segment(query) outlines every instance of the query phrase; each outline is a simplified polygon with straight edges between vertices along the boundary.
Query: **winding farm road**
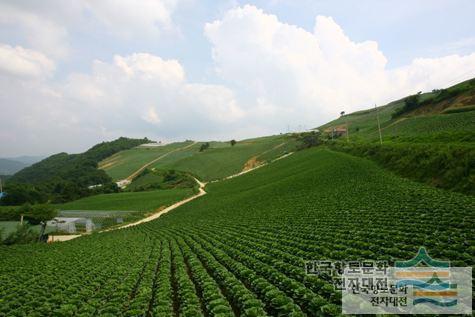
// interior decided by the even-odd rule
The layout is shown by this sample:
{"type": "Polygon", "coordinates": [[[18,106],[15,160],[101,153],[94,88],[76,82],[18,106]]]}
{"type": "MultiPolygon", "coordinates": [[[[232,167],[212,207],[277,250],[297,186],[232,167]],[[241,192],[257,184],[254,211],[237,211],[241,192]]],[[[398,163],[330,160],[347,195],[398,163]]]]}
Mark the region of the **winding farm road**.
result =
{"type": "MultiPolygon", "coordinates": [[[[206,195],[205,187],[207,183],[199,181],[196,177],[195,179],[199,186],[199,191],[197,194],[175,203],[147,217],[135,222],[126,224],[118,227],[107,229],[101,232],[104,232],[126,228],[134,226],[157,219],[162,215],[187,203],[199,197],[206,195]]],[[[290,152],[279,157],[273,160],[268,163],[264,163],[254,167],[229,176],[217,181],[211,181],[213,182],[217,182],[237,177],[262,167],[279,160],[289,156],[293,154],[293,152],[290,152]]]]}
{"type": "Polygon", "coordinates": [[[104,230],[103,232],[126,228],[138,225],[147,222],[154,220],[158,218],[162,215],[172,210],[197,198],[207,194],[204,188],[207,185],[195,178],[193,179],[198,183],[199,187],[199,192],[196,194],[183,200],[177,202],[147,217],[135,222],[126,224],[119,227],[112,228],[104,230]]]}
{"type": "MultiPolygon", "coordinates": [[[[122,229],[131,227],[151,221],[157,219],[164,214],[181,206],[199,197],[206,195],[207,193],[205,190],[206,182],[202,182],[196,178],[194,178],[199,186],[199,192],[191,197],[186,198],[171,205],[147,217],[135,222],[126,224],[120,226],[114,227],[100,231],[102,233],[122,229]]],[[[244,170],[240,172],[226,177],[220,180],[212,181],[213,182],[217,182],[222,181],[240,176],[267,165],[284,158],[289,156],[293,154],[293,152],[290,152],[279,157],[267,163],[261,164],[249,169],[244,170]]],[[[192,144],[187,146],[167,153],[158,158],[153,161],[146,164],[133,174],[131,176],[139,172],[151,164],[152,164],[162,158],[166,155],[178,150],[193,146],[196,142],[192,144]]],[[[77,237],[82,236],[77,234],[73,239],[77,237]]],[[[62,241],[58,239],[57,241],[62,241]]]]}

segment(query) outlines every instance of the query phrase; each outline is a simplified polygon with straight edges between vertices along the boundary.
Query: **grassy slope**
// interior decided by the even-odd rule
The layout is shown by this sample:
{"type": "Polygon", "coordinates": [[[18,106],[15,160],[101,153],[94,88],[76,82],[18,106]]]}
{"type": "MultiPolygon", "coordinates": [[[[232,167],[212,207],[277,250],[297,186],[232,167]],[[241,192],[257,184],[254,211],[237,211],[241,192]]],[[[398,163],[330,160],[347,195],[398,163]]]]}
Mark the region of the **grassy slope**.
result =
{"type": "MultiPolygon", "coordinates": [[[[285,135],[279,135],[239,141],[233,148],[228,142],[210,142],[210,148],[202,152],[198,152],[202,142],[198,143],[186,149],[174,152],[153,164],[149,167],[164,170],[173,169],[190,173],[202,180],[207,181],[218,179],[240,172],[243,168],[246,162],[253,157],[257,157],[257,161],[263,161],[270,160],[282,155],[287,152],[293,151],[295,146],[295,140],[285,135]]],[[[113,162],[113,166],[104,168],[109,175],[116,179],[120,179],[129,175],[141,166],[167,151],[184,145],[174,143],[158,149],[145,150],[141,148],[136,148],[126,151],[121,152],[101,162],[101,166],[113,162]]]]}
{"type": "Polygon", "coordinates": [[[399,100],[379,108],[383,145],[379,146],[379,136],[375,109],[370,109],[349,114],[332,121],[320,127],[321,131],[329,127],[349,125],[350,142],[346,143],[346,138],[342,138],[330,143],[333,149],[372,159],[387,168],[403,176],[418,181],[427,183],[437,187],[469,194],[475,193],[475,162],[473,155],[475,148],[475,107],[471,106],[472,102],[475,98],[475,84],[473,80],[460,83],[440,92],[421,94],[419,100],[429,102],[394,119],[390,116],[404,105],[404,100],[399,100]]]}
{"type": "Polygon", "coordinates": [[[253,157],[257,157],[258,161],[263,161],[278,157],[288,151],[293,150],[294,141],[287,136],[273,136],[239,141],[234,147],[226,142],[214,142],[210,143],[210,148],[202,152],[197,151],[196,148],[190,149],[189,153],[181,157],[175,156],[170,156],[166,160],[158,162],[153,166],[162,169],[174,169],[189,172],[195,175],[200,179],[206,181],[223,178],[241,171],[247,161],[253,157]],[[274,148],[284,143],[285,146],[274,148]]]}
{"type": "MultiPolygon", "coordinates": [[[[430,104],[400,117],[395,119],[390,118],[393,112],[404,105],[404,98],[378,108],[381,127],[382,131],[383,141],[424,142],[475,142],[475,111],[465,104],[466,109],[471,111],[443,114],[439,113],[442,109],[439,104],[430,104]],[[432,106],[433,111],[430,111],[432,106]]],[[[352,113],[339,118],[319,127],[322,131],[326,128],[337,126],[345,126],[348,121],[350,138],[352,141],[373,142],[379,141],[376,112],[375,108],[352,113]]],[[[457,97],[455,97],[439,103],[447,109],[453,106],[460,110],[459,100],[473,95],[473,91],[461,92],[457,97]]],[[[455,91],[469,87],[468,80],[448,88],[447,91],[455,91]]],[[[431,92],[420,95],[419,100],[423,101],[437,95],[431,92]]]]}
{"type": "MultiPolygon", "coordinates": [[[[114,314],[118,314],[129,297],[130,287],[121,293],[112,283],[122,280],[128,266],[139,272],[146,268],[145,282],[135,284],[137,273],[133,275],[132,285],[137,285],[136,294],[143,294],[146,310],[151,295],[150,287],[160,251],[155,246],[196,245],[213,253],[213,260],[220,263],[230,271],[264,302],[264,307],[270,316],[278,316],[271,293],[257,293],[259,285],[272,285],[282,293],[279,303],[287,296],[303,309],[308,309],[305,299],[317,294],[329,302],[338,303],[332,287],[315,280],[306,280],[302,261],[312,259],[411,259],[420,246],[425,245],[432,257],[453,260],[452,265],[474,265],[474,259],[465,243],[473,241],[475,198],[435,189],[397,177],[367,160],[340,153],[314,148],[303,151],[248,174],[227,181],[209,185],[209,194],[175,210],[152,222],[132,228],[83,238],[52,246],[19,246],[12,248],[0,248],[0,276],[7,276],[9,296],[0,305],[7,310],[21,294],[34,300],[43,292],[41,283],[31,283],[31,278],[41,272],[41,280],[55,280],[60,277],[61,285],[67,285],[69,293],[58,302],[34,305],[16,305],[17,313],[39,311],[48,316],[62,305],[72,302],[80,309],[89,307],[74,296],[95,287],[87,273],[91,267],[95,268],[93,279],[112,286],[109,292],[97,294],[97,302],[114,294],[116,301],[108,305],[109,313],[115,306],[114,314]],[[256,282],[258,277],[265,277],[257,284],[246,281],[246,276],[256,282]],[[55,267],[61,262],[60,271],[45,268],[55,267]],[[228,265],[231,259],[242,266],[228,265]],[[302,290],[306,290],[305,298],[301,297],[302,290]]],[[[214,271],[203,269],[203,275],[212,280],[214,271]]],[[[222,287],[230,287],[226,280],[222,287]]],[[[135,316],[143,312],[131,311],[135,316]]],[[[184,268],[184,279],[188,278],[184,268]]],[[[309,316],[317,315],[306,311],[309,316]]],[[[202,254],[194,249],[193,253],[202,254]]]]}
{"type": "Polygon", "coordinates": [[[192,194],[192,189],[172,189],[168,190],[162,190],[142,192],[129,192],[110,194],[104,194],[88,197],[58,206],[63,210],[119,210],[142,211],[150,211],[161,207],[170,205],[175,202],[179,201],[192,194]]]}
{"type": "Polygon", "coordinates": [[[107,158],[99,163],[99,167],[106,171],[107,174],[115,180],[123,179],[127,177],[137,170],[142,166],[147,163],[166,153],[187,145],[192,143],[190,142],[179,142],[157,147],[137,147],[132,149],[119,152],[112,156],[107,158]]]}

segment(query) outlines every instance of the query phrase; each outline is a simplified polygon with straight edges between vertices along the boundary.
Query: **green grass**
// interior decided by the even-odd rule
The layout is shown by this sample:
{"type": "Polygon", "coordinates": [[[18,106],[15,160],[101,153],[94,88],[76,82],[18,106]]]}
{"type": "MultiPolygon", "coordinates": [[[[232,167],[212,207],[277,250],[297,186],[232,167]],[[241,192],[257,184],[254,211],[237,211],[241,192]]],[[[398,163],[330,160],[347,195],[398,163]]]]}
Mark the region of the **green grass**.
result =
{"type": "Polygon", "coordinates": [[[248,160],[255,156],[258,161],[266,161],[280,156],[287,152],[295,150],[295,140],[285,135],[281,136],[273,136],[239,141],[235,146],[231,146],[228,142],[214,142],[210,143],[210,148],[202,152],[198,152],[199,144],[185,152],[175,153],[153,165],[155,167],[161,169],[173,169],[188,172],[205,181],[220,179],[230,175],[235,174],[243,170],[244,166],[248,160]]]}
{"type": "MultiPolygon", "coordinates": [[[[473,111],[473,106],[451,109],[450,107],[442,114],[436,114],[432,113],[423,115],[408,114],[408,116],[404,116],[392,119],[392,114],[398,109],[404,106],[404,98],[378,108],[380,124],[381,125],[383,141],[422,142],[474,142],[475,132],[475,111],[473,111]]],[[[367,142],[378,142],[379,138],[376,109],[372,108],[370,109],[354,112],[327,123],[319,128],[322,131],[329,127],[344,126],[348,123],[349,129],[350,141],[367,142]]],[[[448,88],[447,91],[451,92],[458,91],[462,94],[466,92],[469,88],[473,86],[473,80],[469,80],[448,88]]],[[[419,95],[419,100],[423,101],[438,95],[430,92],[419,95]]],[[[449,101],[456,97],[446,99],[449,101]]]]}
{"type": "MultiPolygon", "coordinates": [[[[329,122],[318,128],[323,132],[327,128],[337,126],[345,126],[348,122],[350,137],[367,138],[367,134],[372,134],[375,130],[377,133],[377,114],[376,109],[372,108],[371,109],[359,111],[354,113],[348,114],[339,118],[329,122]]],[[[387,105],[378,107],[379,119],[382,127],[390,123],[392,113],[398,108],[403,106],[403,101],[401,100],[390,103],[387,105]]]]}
{"type": "MultiPolygon", "coordinates": [[[[257,157],[258,160],[263,162],[273,159],[286,153],[294,150],[296,146],[296,141],[288,135],[279,135],[239,141],[235,146],[231,146],[229,142],[210,142],[210,148],[202,152],[199,151],[200,147],[203,142],[199,142],[191,147],[171,153],[150,166],[150,168],[156,168],[162,170],[176,170],[190,173],[202,180],[207,181],[224,178],[225,177],[242,171],[246,162],[253,157],[257,157]]],[[[105,165],[104,170],[115,180],[122,179],[128,176],[145,164],[151,161],[162,154],[189,144],[179,143],[174,143],[161,148],[157,148],[148,150],[140,147],[121,152],[101,162],[101,166],[105,165]],[[108,163],[114,163],[107,167],[108,163]]]]}
{"type": "Polygon", "coordinates": [[[218,309],[227,316],[251,314],[258,316],[299,316],[336,315],[341,312],[339,295],[326,278],[305,275],[304,260],[355,260],[366,259],[391,261],[412,258],[420,246],[425,246],[433,259],[450,260],[453,266],[474,266],[473,248],[466,246],[472,243],[475,224],[475,198],[433,188],[398,177],[368,160],[319,148],[313,148],[295,153],[289,157],[242,176],[207,186],[208,194],[166,214],[159,219],[136,227],[81,238],[57,245],[37,245],[0,248],[0,273],[3,289],[0,313],[14,315],[30,315],[34,312],[41,315],[142,315],[173,316],[175,312],[197,316],[210,316],[218,309]],[[54,297],[50,288],[31,280],[54,281],[54,297]],[[20,305],[19,298],[30,299],[20,305]]]}
{"type": "Polygon", "coordinates": [[[17,226],[21,223],[18,221],[0,221],[0,231],[2,231],[2,235],[0,238],[4,239],[7,235],[15,231],[16,231],[17,226]]]}
{"type": "MultiPolygon", "coordinates": [[[[20,221],[0,221],[0,231],[2,231],[2,235],[0,238],[0,240],[5,238],[11,233],[15,232],[17,228],[20,223],[20,221]]],[[[41,225],[36,225],[31,227],[34,231],[39,233],[41,229],[41,225]]],[[[47,226],[45,232],[46,233],[50,233],[55,231],[55,228],[54,228],[47,226]]]]}
{"type": "Polygon", "coordinates": [[[88,197],[58,206],[61,210],[114,210],[137,211],[151,211],[161,207],[170,205],[173,203],[181,200],[188,196],[192,195],[193,191],[192,189],[171,189],[167,190],[161,190],[142,192],[128,192],[109,194],[104,194],[88,197]]]}
{"type": "Polygon", "coordinates": [[[107,174],[113,178],[113,180],[120,180],[126,178],[145,164],[169,152],[186,146],[192,143],[191,141],[187,142],[179,142],[157,147],[138,147],[128,150],[122,151],[100,162],[99,167],[105,170],[107,174]]]}
{"type": "MultiPolygon", "coordinates": [[[[410,117],[402,119],[382,129],[383,137],[387,138],[404,137],[411,137],[423,139],[428,139],[431,141],[437,142],[437,136],[441,134],[459,134],[459,139],[454,135],[452,141],[459,141],[461,136],[462,140],[475,142],[475,111],[468,112],[464,112],[445,114],[429,115],[410,117]],[[467,139],[467,136],[471,136],[471,139],[467,139]]],[[[375,138],[378,136],[374,133],[368,136],[375,138]]]]}

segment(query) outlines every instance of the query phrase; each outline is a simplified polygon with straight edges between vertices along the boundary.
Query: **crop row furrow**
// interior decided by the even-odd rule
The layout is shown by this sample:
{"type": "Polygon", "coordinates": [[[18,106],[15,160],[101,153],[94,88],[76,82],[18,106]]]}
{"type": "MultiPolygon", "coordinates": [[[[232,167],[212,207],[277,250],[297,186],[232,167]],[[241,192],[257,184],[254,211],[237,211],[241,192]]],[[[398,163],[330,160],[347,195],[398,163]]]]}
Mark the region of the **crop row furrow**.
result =
{"type": "Polygon", "coordinates": [[[172,271],[174,282],[174,290],[175,294],[177,315],[182,316],[198,316],[203,315],[202,306],[201,302],[197,295],[197,291],[188,274],[182,253],[175,240],[170,240],[170,244],[172,263],[172,271]]]}
{"type": "Polygon", "coordinates": [[[247,287],[253,290],[256,294],[266,305],[266,309],[270,315],[277,316],[285,316],[289,315],[296,316],[305,316],[298,305],[295,304],[293,300],[286,295],[275,286],[239,261],[231,257],[226,253],[217,248],[212,244],[197,234],[189,236],[201,244],[202,247],[207,250],[222,264],[229,270],[235,274],[239,279],[245,283],[247,287]]]}

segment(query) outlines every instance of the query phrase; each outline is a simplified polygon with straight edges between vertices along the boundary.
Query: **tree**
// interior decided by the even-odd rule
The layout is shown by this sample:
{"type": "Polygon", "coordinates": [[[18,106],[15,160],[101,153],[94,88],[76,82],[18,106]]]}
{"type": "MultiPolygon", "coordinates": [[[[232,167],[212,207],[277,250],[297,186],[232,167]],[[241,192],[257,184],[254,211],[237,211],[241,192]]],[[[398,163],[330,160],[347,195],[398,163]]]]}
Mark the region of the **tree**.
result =
{"type": "Polygon", "coordinates": [[[345,111],[341,111],[340,115],[342,116],[345,115],[345,111]]]}
{"type": "Polygon", "coordinates": [[[24,217],[29,223],[34,225],[39,224],[41,225],[41,229],[40,233],[39,240],[43,237],[46,226],[47,221],[55,218],[58,214],[58,210],[53,206],[49,204],[40,204],[34,205],[26,204],[21,207],[20,211],[24,216],[24,217]]]}
{"type": "Polygon", "coordinates": [[[234,146],[237,142],[237,141],[233,139],[233,140],[230,141],[231,146],[234,146]]]}
{"type": "Polygon", "coordinates": [[[208,149],[210,145],[209,146],[209,142],[207,142],[202,144],[201,145],[199,151],[202,152],[207,149],[208,149]]]}

